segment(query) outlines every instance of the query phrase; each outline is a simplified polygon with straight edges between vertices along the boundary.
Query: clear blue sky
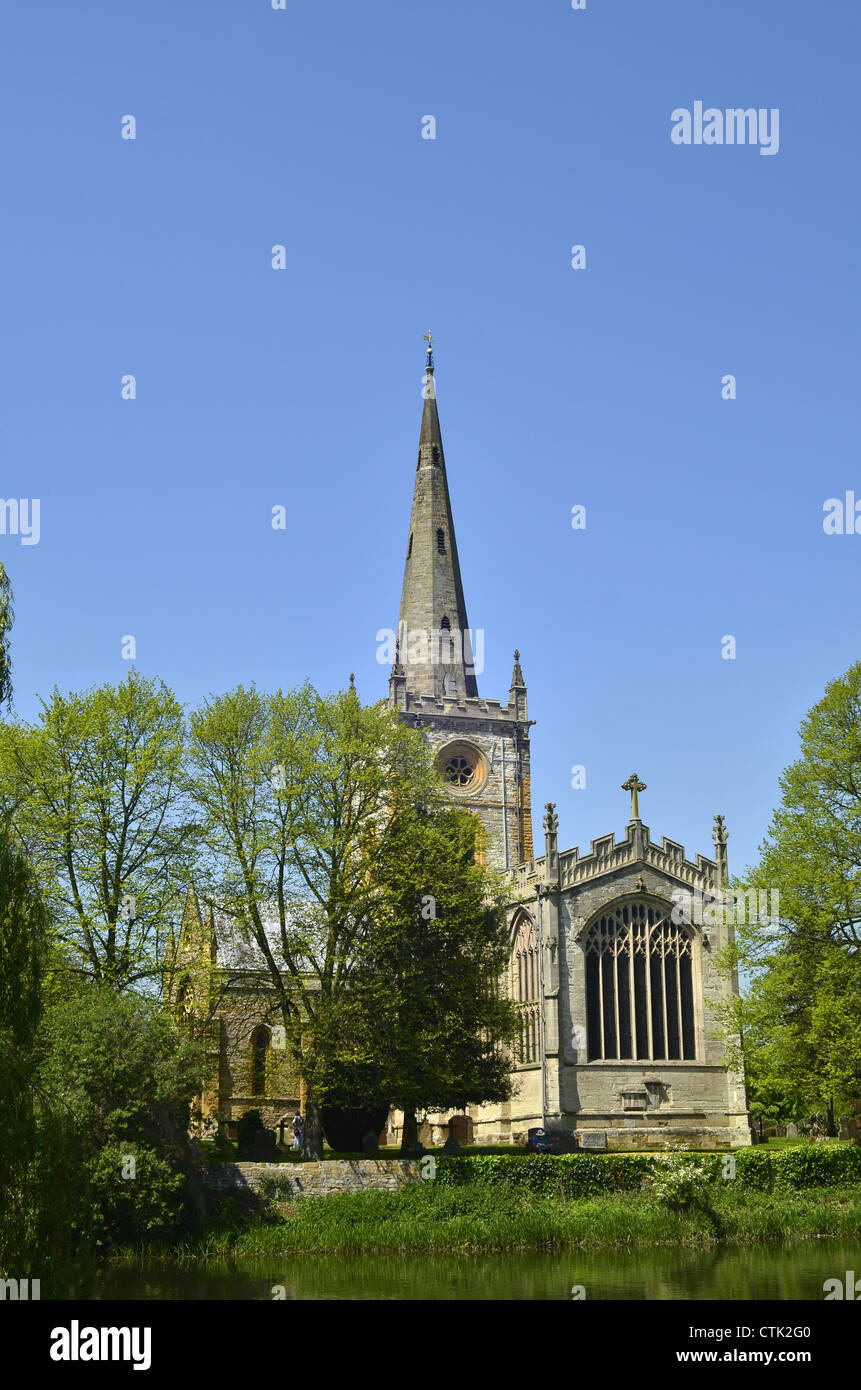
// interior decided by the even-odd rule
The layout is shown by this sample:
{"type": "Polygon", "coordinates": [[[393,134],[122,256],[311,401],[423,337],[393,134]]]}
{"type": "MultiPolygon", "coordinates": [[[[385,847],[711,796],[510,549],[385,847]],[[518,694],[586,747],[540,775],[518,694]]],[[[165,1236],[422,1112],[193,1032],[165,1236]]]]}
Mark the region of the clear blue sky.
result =
{"type": "Polygon", "coordinates": [[[365,700],[386,693],[388,671],[377,664],[375,632],[396,622],[419,428],[424,331],[436,334],[438,394],[470,621],[488,634],[482,695],[505,699],[518,645],[534,719],[533,804],[556,800],[565,847],[625,826],[629,801],[618,785],[634,768],[649,785],[640,805],[651,830],[710,854],[712,814],[727,815],[731,868],[750,860],[769,820],[781,768],[796,755],[798,722],[829,680],[861,656],[857,616],[861,536],[825,536],[822,502],[861,485],[858,451],[859,306],[857,92],[861,7],[855,0],[722,0],[591,0],[577,13],[567,0],[299,1],[273,12],[269,0],[6,0],[0,61],[3,163],[2,496],[41,499],[40,543],[0,536],[17,603],[13,647],[17,713],[32,717],[38,694],[123,678],[122,636],[135,635],[140,670],[163,677],[189,704],[239,683],[343,685],[352,669],[365,700]],[[707,106],[780,108],[780,150],[673,145],[670,113],[699,99],[707,106]],[[571,531],[571,506],[587,506],[586,532],[571,531]],[[570,269],[572,244],[587,246],[586,270],[570,269]],[[587,767],[586,790],[570,789],[571,765],[587,767]],[[287,270],[270,268],[273,244],[287,246],[287,270]],[[137,400],[120,400],[124,374],[136,375],[137,400]],[[721,400],[721,378],[736,375],[737,400],[721,400]],[[286,532],[270,527],[274,505],[287,507],[286,532]],[[736,636],[737,659],[721,659],[723,635],[736,636]],[[437,140],[420,138],[424,115],[436,117],[437,140]],[[121,140],[121,118],[131,113],[137,139],[121,140]]]}

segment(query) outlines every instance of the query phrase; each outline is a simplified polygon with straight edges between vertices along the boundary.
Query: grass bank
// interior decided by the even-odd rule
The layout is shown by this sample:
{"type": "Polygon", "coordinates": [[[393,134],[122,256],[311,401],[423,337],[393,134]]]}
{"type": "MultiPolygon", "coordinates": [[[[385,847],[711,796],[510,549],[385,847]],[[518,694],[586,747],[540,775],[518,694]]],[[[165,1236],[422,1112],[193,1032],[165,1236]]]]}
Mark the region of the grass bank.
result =
{"type": "Polygon", "coordinates": [[[814,1188],[799,1192],[772,1193],[734,1188],[728,1184],[710,1190],[702,1202],[679,1212],[647,1192],[617,1193],[567,1200],[544,1194],[479,1185],[448,1187],[427,1181],[394,1194],[370,1191],[319,1198],[300,1198],[280,1219],[239,1227],[230,1224],[230,1208],[223,1213],[222,1224],[176,1252],[188,1255],[326,1253],[494,1252],[508,1250],[631,1248],[641,1246],[678,1246],[693,1247],[794,1238],[861,1238],[861,1186],[814,1188]]]}

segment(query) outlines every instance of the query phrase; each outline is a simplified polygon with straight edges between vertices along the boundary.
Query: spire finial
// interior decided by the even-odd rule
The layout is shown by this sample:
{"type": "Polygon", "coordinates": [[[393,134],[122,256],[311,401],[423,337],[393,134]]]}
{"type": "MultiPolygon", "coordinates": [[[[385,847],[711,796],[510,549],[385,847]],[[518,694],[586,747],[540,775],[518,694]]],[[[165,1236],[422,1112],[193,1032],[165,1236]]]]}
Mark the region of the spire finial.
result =
{"type": "Polygon", "coordinates": [[[354,673],[350,673],[349,679],[350,685],[350,690],[355,690],[355,677],[354,673]]]}
{"type": "Polygon", "coordinates": [[[639,780],[636,773],[632,773],[630,777],[626,781],[621,784],[621,789],[630,791],[631,795],[631,815],[630,819],[633,821],[639,821],[638,793],[647,789],[646,784],[639,780]]]}
{"type": "Polygon", "coordinates": [[[714,819],[713,838],[715,846],[715,858],[718,882],[722,885],[728,882],[728,854],[727,849],[728,833],[726,827],[724,815],[716,815],[714,819]]]}
{"type": "Polygon", "coordinates": [[[429,372],[433,372],[434,368],[433,353],[433,340],[430,330],[423,336],[428,345],[427,350],[427,359],[426,368],[429,372]]]}

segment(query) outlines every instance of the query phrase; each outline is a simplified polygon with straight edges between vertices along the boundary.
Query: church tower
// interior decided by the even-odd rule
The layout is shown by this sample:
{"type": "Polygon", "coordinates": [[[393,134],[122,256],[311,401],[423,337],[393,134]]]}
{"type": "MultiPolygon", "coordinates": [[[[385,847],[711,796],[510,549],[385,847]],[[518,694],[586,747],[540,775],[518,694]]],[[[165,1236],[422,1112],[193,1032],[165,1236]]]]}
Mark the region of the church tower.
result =
{"type": "Polygon", "coordinates": [[[395,656],[389,683],[389,702],[409,725],[421,729],[435,754],[438,771],[453,799],[481,818],[486,831],[488,861],[503,870],[533,859],[530,789],[530,746],[526,688],[517,651],[507,703],[479,698],[477,678],[483,671],[486,630],[469,626],[460,570],[436,397],[432,341],[429,334],[423,410],[403,580],[395,656]]]}

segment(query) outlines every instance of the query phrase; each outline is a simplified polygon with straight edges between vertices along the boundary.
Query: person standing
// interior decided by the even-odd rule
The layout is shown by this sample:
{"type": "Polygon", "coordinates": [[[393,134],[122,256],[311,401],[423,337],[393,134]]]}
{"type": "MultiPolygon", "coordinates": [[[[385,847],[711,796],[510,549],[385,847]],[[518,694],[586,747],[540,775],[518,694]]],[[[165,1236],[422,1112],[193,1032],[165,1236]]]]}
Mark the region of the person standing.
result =
{"type": "Polygon", "coordinates": [[[292,1146],[294,1150],[301,1150],[304,1143],[304,1123],[300,1113],[298,1112],[293,1116],[292,1127],[294,1137],[292,1146]]]}

